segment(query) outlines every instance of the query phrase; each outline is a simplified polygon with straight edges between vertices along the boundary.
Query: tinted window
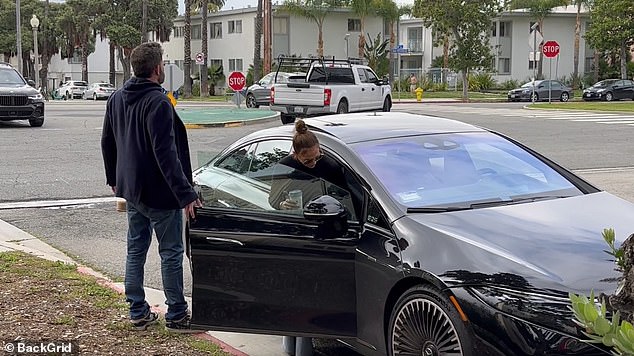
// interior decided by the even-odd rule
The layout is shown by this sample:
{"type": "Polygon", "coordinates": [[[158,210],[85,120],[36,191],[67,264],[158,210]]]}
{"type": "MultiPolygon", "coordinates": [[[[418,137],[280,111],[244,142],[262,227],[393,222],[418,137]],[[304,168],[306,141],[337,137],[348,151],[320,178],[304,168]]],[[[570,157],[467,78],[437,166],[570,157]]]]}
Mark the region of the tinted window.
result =
{"type": "Polygon", "coordinates": [[[366,73],[364,69],[362,68],[357,68],[357,72],[361,83],[366,83],[368,82],[368,78],[366,77],[366,73]]]}
{"type": "Polygon", "coordinates": [[[258,180],[267,182],[271,180],[272,168],[280,160],[289,154],[292,144],[290,140],[272,140],[270,141],[262,141],[256,144],[256,146],[250,166],[246,174],[247,176],[258,180]]]}
{"type": "Polygon", "coordinates": [[[353,148],[378,179],[395,201],[407,207],[443,207],[468,206],[476,202],[508,200],[519,197],[552,195],[557,196],[578,195],[582,193],[570,182],[540,160],[508,141],[492,133],[464,133],[458,134],[429,135],[355,144],[353,148]]]}
{"type": "Polygon", "coordinates": [[[0,84],[21,85],[25,84],[24,80],[21,77],[18,73],[18,72],[11,68],[0,68],[0,84]]]}
{"type": "Polygon", "coordinates": [[[351,67],[326,67],[324,70],[324,67],[314,67],[309,76],[308,82],[325,82],[327,79],[329,82],[348,83],[354,83],[354,79],[351,67]]]}
{"type": "Polygon", "coordinates": [[[371,70],[367,69],[365,69],[366,75],[368,79],[368,82],[373,83],[377,82],[378,80],[377,76],[371,70]]]}
{"type": "Polygon", "coordinates": [[[246,173],[249,169],[251,161],[251,156],[249,152],[253,146],[249,145],[238,149],[219,160],[215,165],[219,168],[228,170],[237,173],[246,173]]]}

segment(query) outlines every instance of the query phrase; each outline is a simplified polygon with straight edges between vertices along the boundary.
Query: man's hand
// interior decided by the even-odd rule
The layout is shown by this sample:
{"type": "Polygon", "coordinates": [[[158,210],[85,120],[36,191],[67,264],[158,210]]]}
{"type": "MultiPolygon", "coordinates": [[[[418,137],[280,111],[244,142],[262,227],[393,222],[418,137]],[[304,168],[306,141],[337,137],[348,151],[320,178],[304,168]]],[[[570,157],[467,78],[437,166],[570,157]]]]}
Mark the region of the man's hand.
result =
{"type": "Polygon", "coordinates": [[[195,213],[194,208],[197,207],[202,207],[202,203],[201,203],[200,199],[197,199],[186,205],[185,210],[186,217],[189,222],[190,217],[192,219],[196,218],[195,217],[195,213]]]}

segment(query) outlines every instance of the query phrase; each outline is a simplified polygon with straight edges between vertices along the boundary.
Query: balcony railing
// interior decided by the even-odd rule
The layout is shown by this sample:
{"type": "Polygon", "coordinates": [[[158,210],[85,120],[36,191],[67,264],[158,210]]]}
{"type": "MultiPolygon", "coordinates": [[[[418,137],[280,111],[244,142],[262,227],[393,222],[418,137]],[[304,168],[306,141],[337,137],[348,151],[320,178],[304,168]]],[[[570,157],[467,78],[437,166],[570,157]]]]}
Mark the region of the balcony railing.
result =
{"type": "Polygon", "coordinates": [[[419,39],[409,39],[407,43],[407,49],[408,47],[410,53],[422,53],[423,51],[423,41],[419,39]]]}

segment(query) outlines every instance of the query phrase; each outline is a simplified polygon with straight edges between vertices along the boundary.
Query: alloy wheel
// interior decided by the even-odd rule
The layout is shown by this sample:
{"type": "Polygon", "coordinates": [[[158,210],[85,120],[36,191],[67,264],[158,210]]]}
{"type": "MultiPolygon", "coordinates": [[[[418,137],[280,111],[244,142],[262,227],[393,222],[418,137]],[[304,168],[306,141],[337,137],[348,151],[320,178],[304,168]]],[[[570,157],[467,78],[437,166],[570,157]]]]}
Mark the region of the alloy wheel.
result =
{"type": "Polygon", "coordinates": [[[462,345],[456,330],[451,320],[441,307],[432,301],[424,298],[416,298],[403,305],[396,317],[392,331],[392,355],[397,356],[414,356],[463,355],[462,345]]]}
{"type": "Polygon", "coordinates": [[[253,94],[248,94],[246,100],[246,106],[249,108],[255,108],[256,106],[256,100],[253,94]]]}

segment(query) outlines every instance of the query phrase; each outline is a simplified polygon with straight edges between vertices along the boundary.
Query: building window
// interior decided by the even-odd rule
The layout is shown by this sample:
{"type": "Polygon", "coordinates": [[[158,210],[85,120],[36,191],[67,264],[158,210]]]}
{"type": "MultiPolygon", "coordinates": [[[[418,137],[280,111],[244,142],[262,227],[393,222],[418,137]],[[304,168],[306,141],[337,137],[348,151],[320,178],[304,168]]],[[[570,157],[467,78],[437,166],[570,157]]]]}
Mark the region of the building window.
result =
{"type": "Polygon", "coordinates": [[[538,63],[540,58],[540,52],[529,51],[529,58],[528,69],[532,70],[537,68],[538,63]]]}
{"type": "Polygon", "coordinates": [[[82,63],[81,52],[80,50],[76,50],[73,52],[73,56],[68,58],[68,63],[71,64],[80,64],[82,63]]]}
{"type": "Polygon", "coordinates": [[[239,71],[243,71],[243,60],[241,59],[229,59],[229,70],[230,72],[239,71]]]}
{"type": "Polygon", "coordinates": [[[214,23],[211,23],[210,26],[210,38],[213,39],[218,39],[222,38],[222,23],[218,22],[214,23]]]}
{"type": "Polygon", "coordinates": [[[502,37],[511,37],[511,23],[509,22],[500,22],[499,25],[499,36],[502,37]]]}
{"type": "Polygon", "coordinates": [[[509,74],[511,73],[510,66],[510,58],[499,58],[498,61],[498,73],[501,74],[509,74]]]}
{"type": "Polygon", "coordinates": [[[228,33],[242,33],[242,20],[231,20],[233,21],[228,21],[228,33]]]}
{"type": "Polygon", "coordinates": [[[194,40],[198,40],[202,39],[201,26],[202,25],[192,25],[191,28],[191,39],[194,40]]]}
{"type": "Polygon", "coordinates": [[[496,37],[497,35],[497,22],[493,22],[491,28],[491,37],[496,37]]]}
{"type": "Polygon", "coordinates": [[[175,38],[179,38],[184,37],[184,27],[182,26],[175,26],[174,28],[173,37],[175,38]]]}
{"type": "Polygon", "coordinates": [[[222,67],[223,64],[222,59],[210,59],[210,67],[215,67],[213,66],[222,67]]]}
{"type": "Polygon", "coordinates": [[[361,30],[361,20],[359,19],[348,19],[348,31],[355,32],[360,32],[361,30]]]}
{"type": "Polygon", "coordinates": [[[284,17],[274,17],[273,20],[273,33],[279,35],[284,35],[288,34],[288,27],[287,22],[288,18],[284,17]]]}

